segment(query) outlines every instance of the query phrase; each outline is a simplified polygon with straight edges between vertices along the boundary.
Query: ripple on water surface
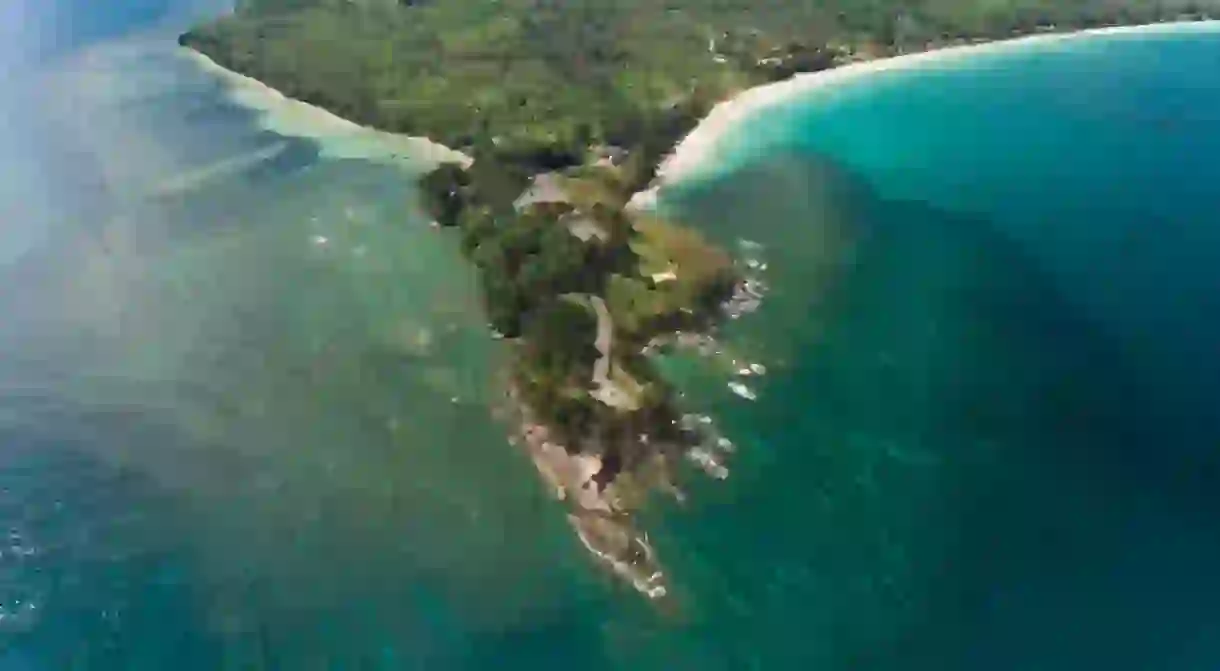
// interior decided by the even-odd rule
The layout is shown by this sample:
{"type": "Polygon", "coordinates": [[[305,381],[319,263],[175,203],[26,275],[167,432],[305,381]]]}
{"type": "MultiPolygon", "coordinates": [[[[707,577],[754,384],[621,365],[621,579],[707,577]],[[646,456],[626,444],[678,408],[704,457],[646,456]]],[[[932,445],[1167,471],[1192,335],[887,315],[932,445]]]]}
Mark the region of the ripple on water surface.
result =
{"type": "MultiPolygon", "coordinates": [[[[6,413],[0,419],[0,627],[7,663],[49,668],[305,668],[309,663],[390,668],[558,668],[580,659],[586,668],[879,668],[883,669],[1166,668],[1166,660],[1216,660],[1207,637],[1216,593],[1215,472],[1208,449],[1179,459],[1196,435],[1149,421],[1156,393],[1174,385],[1136,370],[1111,331],[1080,315],[1074,286],[1047,272],[1045,251],[988,213],[943,207],[916,194],[985,164],[966,160],[906,165],[896,192],[869,165],[810,144],[762,158],[678,204],[726,246],[743,236],[760,243],[769,291],[757,313],[728,325],[718,342],[734,361],[764,364],[766,377],[749,376],[756,403],[732,395],[721,371],[674,364],[696,412],[716,415],[715,434],[733,443],[732,477],[700,486],[680,512],[657,509],[652,541],[673,564],[684,608],[664,623],[601,581],[522,459],[488,420],[488,383],[496,367],[470,277],[450,238],[425,226],[397,169],[319,158],[317,146],[269,132],[257,114],[233,107],[213,79],[157,75],[176,56],[164,45],[158,55],[117,57],[105,84],[79,88],[47,121],[61,124],[107,204],[14,272],[23,292],[0,294],[6,413]],[[136,69],[145,66],[156,97],[141,97],[136,69]],[[167,179],[180,188],[148,198],[167,179]]],[[[872,108],[873,134],[845,122],[819,139],[891,158],[907,145],[937,138],[934,121],[872,108]]],[[[106,61],[64,77],[102,76],[106,61]]],[[[1056,231],[1089,232],[1049,217],[1056,231]]]]}

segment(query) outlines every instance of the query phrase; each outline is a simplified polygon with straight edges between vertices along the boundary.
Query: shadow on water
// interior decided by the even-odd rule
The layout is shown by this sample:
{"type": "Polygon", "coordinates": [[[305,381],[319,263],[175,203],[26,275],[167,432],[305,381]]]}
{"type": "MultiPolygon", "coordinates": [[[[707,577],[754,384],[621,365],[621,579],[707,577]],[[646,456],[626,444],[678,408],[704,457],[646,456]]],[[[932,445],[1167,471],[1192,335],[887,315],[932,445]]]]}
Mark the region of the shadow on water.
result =
{"type": "Polygon", "coordinates": [[[730,329],[730,341],[749,341],[781,364],[773,367],[756,405],[719,402],[730,434],[743,445],[732,483],[694,518],[675,516],[669,523],[693,575],[722,589],[696,589],[709,616],[698,635],[727,641],[729,655],[767,667],[772,655],[840,668],[965,669],[1191,668],[1192,654],[1214,659],[1217,653],[1205,636],[1219,624],[1210,603],[1220,586],[1212,567],[1220,557],[1220,532],[1212,515],[1220,486],[1219,456],[1201,447],[1217,444],[1218,435],[1187,435],[1160,422],[1159,395],[1183,380],[1150,378],[1127,362],[1118,335],[1082,316],[1069,287],[1053,282],[1028,252],[987,221],[957,217],[916,202],[879,201],[856,177],[811,155],[790,154],[744,166],[727,180],[672,193],[673,207],[727,240],[744,232],[765,246],[775,289],[760,312],[730,329]],[[708,519],[731,513],[731,526],[708,519]],[[793,640],[808,641],[799,654],[792,651],[793,640]]]}

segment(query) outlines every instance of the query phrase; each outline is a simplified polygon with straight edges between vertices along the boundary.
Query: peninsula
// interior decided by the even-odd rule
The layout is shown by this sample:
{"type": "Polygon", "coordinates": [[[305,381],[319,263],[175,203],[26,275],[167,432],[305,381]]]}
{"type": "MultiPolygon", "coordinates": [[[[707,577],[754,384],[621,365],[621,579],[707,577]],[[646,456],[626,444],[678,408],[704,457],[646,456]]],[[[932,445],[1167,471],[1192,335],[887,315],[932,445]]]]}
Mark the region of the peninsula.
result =
{"type": "Polygon", "coordinates": [[[419,182],[436,225],[454,230],[463,254],[478,268],[489,329],[511,349],[506,387],[513,442],[523,447],[567,511],[581,542],[607,566],[651,599],[667,594],[666,572],[632,516],[653,490],[680,494],[674,482],[677,466],[686,460],[721,478],[728,443],[683,410],[681,400],[649,358],[658,344],[705,339],[723,318],[747,311],[758,303],[758,292],[730,255],[693,229],[632,205],[634,196],[651,186],[666,156],[721,102],[753,87],[852,62],[953,44],[1045,31],[1198,17],[1212,6],[1211,0],[1136,0],[981,3],[964,0],[794,0],[768,3],[744,0],[239,0],[234,13],[182,35],[179,41],[225,68],[250,76],[294,98],[381,131],[425,137],[459,151],[461,160],[440,164],[419,182]]]}

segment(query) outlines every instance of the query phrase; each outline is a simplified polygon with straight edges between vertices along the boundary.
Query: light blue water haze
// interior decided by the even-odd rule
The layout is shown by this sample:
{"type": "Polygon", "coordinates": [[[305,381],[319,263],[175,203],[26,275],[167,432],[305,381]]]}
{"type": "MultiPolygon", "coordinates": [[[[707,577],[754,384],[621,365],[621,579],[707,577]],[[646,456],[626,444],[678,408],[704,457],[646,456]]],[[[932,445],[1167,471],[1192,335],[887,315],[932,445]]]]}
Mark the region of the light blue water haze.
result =
{"type": "Polygon", "coordinates": [[[313,142],[278,135],[226,97],[222,85],[173,53],[173,31],[204,5],[25,5],[26,14],[75,13],[82,21],[49,49],[26,49],[20,105],[4,102],[5,220],[0,245],[0,668],[27,669],[776,669],[1200,669],[1220,662],[1220,551],[1216,336],[1220,336],[1215,150],[1220,137],[1220,41],[1208,30],[1086,41],[868,81],[800,102],[742,129],[725,177],[672,189],[664,204],[732,247],[740,237],[760,242],[772,291],[761,311],[725,330],[725,345],[768,364],[756,404],[731,395],[720,376],[683,360],[668,362],[696,407],[710,409],[740,449],[726,484],[692,480],[689,506],[658,506],[648,522],[676,580],[680,608],[658,615],[594,568],[491,413],[498,347],[486,337],[471,275],[451,238],[426,227],[401,167],[323,158],[313,142]]]}

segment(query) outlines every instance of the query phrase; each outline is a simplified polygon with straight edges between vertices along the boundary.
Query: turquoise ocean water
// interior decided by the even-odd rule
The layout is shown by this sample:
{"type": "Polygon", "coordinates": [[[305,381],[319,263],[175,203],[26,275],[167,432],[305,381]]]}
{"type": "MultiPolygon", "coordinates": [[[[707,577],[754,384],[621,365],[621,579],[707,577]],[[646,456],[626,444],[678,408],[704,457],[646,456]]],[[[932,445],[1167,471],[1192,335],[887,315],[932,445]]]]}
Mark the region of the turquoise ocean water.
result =
{"type": "Polygon", "coordinates": [[[0,669],[1032,669],[1201,669],[1220,663],[1220,522],[1216,522],[1220,425],[1213,410],[1220,387],[1220,234],[1213,158],[1220,143],[1220,33],[1196,30],[1078,41],[925,71],[888,74],[789,104],[739,129],[721,175],[668,190],[664,204],[730,246],[755,241],[772,292],[760,312],[727,328],[726,345],[768,365],[754,404],[734,397],[705,365],[669,361],[694,406],[711,412],[740,449],[727,483],[693,482],[688,506],[658,506],[648,523],[679,588],[673,612],[655,613],[593,568],[490,413],[497,351],[482,329],[471,279],[449,239],[424,225],[404,184],[411,168],[324,157],[316,143],[277,134],[172,51],[173,32],[203,7],[142,4],[86,22],[15,80],[24,104],[4,103],[5,181],[0,302],[0,669]]]}

